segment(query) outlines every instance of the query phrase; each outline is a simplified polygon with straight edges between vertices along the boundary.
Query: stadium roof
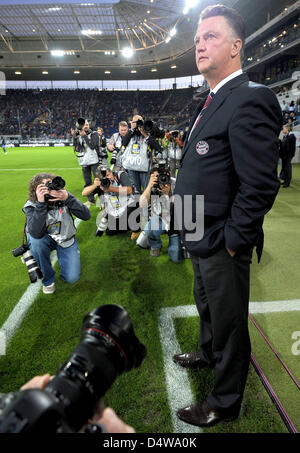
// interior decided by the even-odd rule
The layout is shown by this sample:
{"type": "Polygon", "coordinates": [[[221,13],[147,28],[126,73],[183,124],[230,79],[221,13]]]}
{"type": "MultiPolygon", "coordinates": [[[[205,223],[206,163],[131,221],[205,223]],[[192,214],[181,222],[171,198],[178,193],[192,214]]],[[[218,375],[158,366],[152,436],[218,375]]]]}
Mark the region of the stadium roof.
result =
{"type": "MultiPolygon", "coordinates": [[[[14,1],[12,5],[6,0],[0,0],[0,68],[9,80],[18,78],[15,72],[21,72],[22,80],[68,80],[75,77],[82,80],[123,79],[179,77],[198,74],[194,59],[193,39],[200,11],[208,4],[217,2],[205,0],[80,0],[69,2],[61,0],[32,0],[14,1]],[[130,57],[123,52],[129,49],[134,53],[130,57]],[[186,5],[196,5],[186,11],[186,5]]],[[[268,13],[270,17],[285,6],[292,4],[293,0],[266,1],[254,0],[226,0],[222,3],[238,8],[247,20],[248,33],[252,32],[266,21],[268,13]]]]}

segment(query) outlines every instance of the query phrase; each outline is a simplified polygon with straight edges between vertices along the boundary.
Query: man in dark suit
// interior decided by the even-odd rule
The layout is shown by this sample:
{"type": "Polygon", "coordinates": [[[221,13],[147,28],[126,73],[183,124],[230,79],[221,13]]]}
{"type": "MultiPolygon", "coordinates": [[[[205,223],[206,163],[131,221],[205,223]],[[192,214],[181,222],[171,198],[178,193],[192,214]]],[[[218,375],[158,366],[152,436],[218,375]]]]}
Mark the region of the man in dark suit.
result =
{"type": "Polygon", "coordinates": [[[295,135],[291,133],[291,127],[288,125],[283,125],[283,138],[280,142],[280,150],[279,155],[282,161],[282,173],[284,182],[283,183],[283,188],[289,187],[291,182],[292,176],[292,165],[291,161],[295,155],[296,147],[296,139],[295,135]]]}
{"type": "Polygon", "coordinates": [[[195,41],[197,67],[207,81],[211,91],[203,109],[200,105],[191,121],[185,142],[175,190],[175,194],[183,200],[188,196],[193,202],[187,204],[183,203],[183,209],[175,210],[177,221],[183,223],[187,209],[192,210],[192,218],[196,225],[192,231],[188,231],[189,227],[183,224],[182,235],[184,243],[191,255],[194,273],[194,297],[200,317],[200,351],[174,355],[173,361],[184,367],[202,368],[206,366],[215,368],[214,388],[204,400],[178,410],[177,415],[181,420],[194,425],[209,427],[223,420],[238,418],[249,368],[251,348],[248,329],[249,279],[252,251],[255,246],[259,259],[262,252],[263,240],[262,226],[265,214],[271,209],[279,188],[279,182],[277,177],[278,141],[282,119],[281,110],[275,94],[267,87],[250,82],[247,75],[241,71],[241,56],[245,35],[244,21],[236,11],[222,5],[214,5],[206,8],[201,14],[195,41]],[[197,218],[197,199],[198,195],[204,195],[204,233],[201,240],[191,238],[201,220],[197,218]]]}

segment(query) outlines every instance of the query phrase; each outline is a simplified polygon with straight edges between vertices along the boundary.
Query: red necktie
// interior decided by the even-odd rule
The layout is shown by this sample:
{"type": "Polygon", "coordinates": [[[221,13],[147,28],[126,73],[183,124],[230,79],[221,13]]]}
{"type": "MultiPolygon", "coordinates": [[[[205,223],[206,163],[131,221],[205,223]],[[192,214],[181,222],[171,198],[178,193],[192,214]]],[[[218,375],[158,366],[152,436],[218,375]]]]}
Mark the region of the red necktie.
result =
{"type": "Polygon", "coordinates": [[[205,110],[211,101],[215,93],[211,92],[206,99],[205,103],[196,120],[190,133],[189,137],[189,139],[191,135],[198,123],[201,118],[202,117],[205,110]]]}

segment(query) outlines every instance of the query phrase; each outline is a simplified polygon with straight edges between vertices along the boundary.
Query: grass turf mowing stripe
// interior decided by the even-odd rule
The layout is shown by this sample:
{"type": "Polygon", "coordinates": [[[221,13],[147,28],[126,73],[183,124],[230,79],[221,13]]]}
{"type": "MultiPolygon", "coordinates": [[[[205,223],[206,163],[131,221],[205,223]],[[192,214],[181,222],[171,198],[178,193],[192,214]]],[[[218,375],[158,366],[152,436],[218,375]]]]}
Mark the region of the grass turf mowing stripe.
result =
{"type": "MultiPolygon", "coordinates": [[[[37,282],[30,284],[25,292],[22,296],[5,322],[0,330],[5,339],[6,346],[7,346],[20,326],[28,310],[34,302],[42,286],[41,280],[38,280],[37,282]]],[[[55,251],[51,256],[51,263],[54,268],[57,261],[57,255],[55,251]]],[[[76,229],[77,229],[82,220],[77,218],[76,218],[74,222],[76,229]]]]}
{"type": "Polygon", "coordinates": [[[285,410],[273,389],[262,370],[259,364],[255,358],[253,354],[251,354],[251,362],[261,381],[266,390],[277,409],[286,426],[290,433],[297,433],[297,431],[293,423],[288,415],[285,410]]]}
{"type": "MultiPolygon", "coordinates": [[[[165,374],[167,386],[168,399],[171,411],[171,417],[175,433],[198,433],[203,431],[200,428],[194,427],[179,420],[176,415],[177,409],[193,403],[193,394],[191,389],[187,371],[172,362],[173,355],[180,352],[180,347],[177,340],[175,328],[173,320],[175,318],[198,317],[198,312],[195,305],[180,306],[161,309],[161,314],[159,318],[159,328],[163,353],[165,374]]],[[[299,300],[287,301],[263,302],[250,302],[249,306],[249,310],[251,314],[259,313],[278,312],[300,311],[300,298],[299,300]]]]}

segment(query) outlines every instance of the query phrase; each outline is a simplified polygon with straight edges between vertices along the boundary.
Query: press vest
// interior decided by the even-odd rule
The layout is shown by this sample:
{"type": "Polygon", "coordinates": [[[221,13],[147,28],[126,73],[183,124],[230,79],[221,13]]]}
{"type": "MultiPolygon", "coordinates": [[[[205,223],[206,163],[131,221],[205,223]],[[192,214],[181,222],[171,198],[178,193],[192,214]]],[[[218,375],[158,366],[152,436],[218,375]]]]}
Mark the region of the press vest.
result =
{"type": "Polygon", "coordinates": [[[148,146],[147,142],[143,137],[137,136],[133,136],[131,139],[122,156],[122,166],[127,170],[131,170],[145,172],[149,171],[149,165],[148,146]]]}
{"type": "MultiPolygon", "coordinates": [[[[134,202],[134,198],[132,194],[130,195],[122,195],[111,192],[107,193],[104,193],[104,197],[105,209],[108,214],[116,218],[120,218],[126,211],[128,206],[134,202]]],[[[120,176],[122,172],[118,172],[117,177],[118,181],[114,180],[113,184],[112,182],[113,187],[117,187],[119,188],[123,187],[119,182],[120,176]]]]}
{"type": "Polygon", "coordinates": [[[99,160],[98,155],[96,150],[92,150],[86,143],[83,138],[83,137],[79,136],[78,139],[80,144],[83,148],[83,150],[77,154],[79,165],[84,166],[92,165],[97,164],[99,160]]]}
{"type": "MultiPolygon", "coordinates": [[[[63,248],[70,247],[74,242],[74,238],[76,233],[76,229],[74,225],[73,217],[71,215],[69,209],[65,206],[60,207],[56,207],[47,211],[46,222],[47,234],[59,245],[63,248]]],[[[27,201],[23,208],[31,206],[35,207],[35,202],[27,201]]]]}

